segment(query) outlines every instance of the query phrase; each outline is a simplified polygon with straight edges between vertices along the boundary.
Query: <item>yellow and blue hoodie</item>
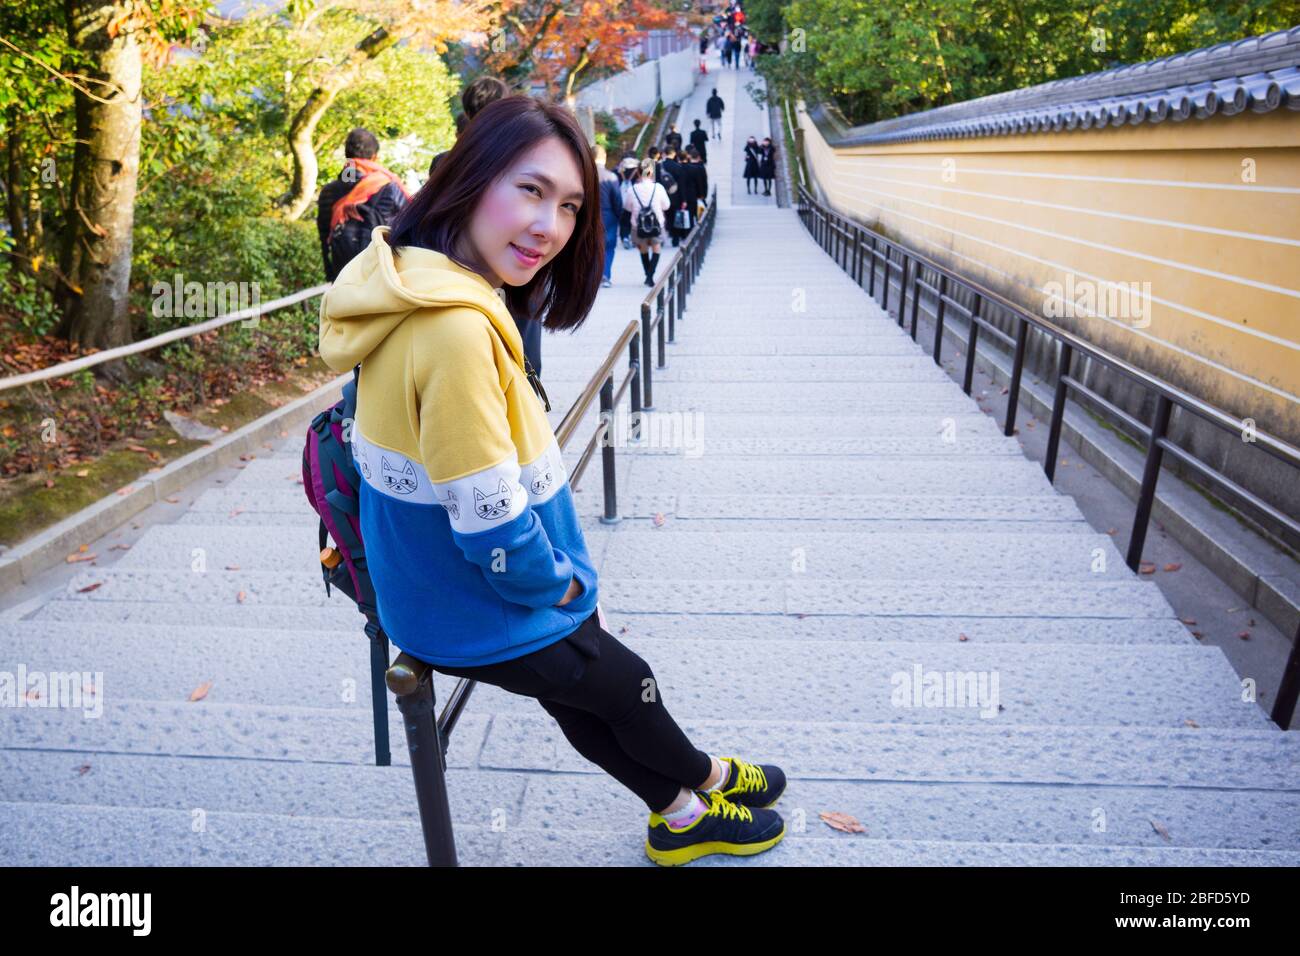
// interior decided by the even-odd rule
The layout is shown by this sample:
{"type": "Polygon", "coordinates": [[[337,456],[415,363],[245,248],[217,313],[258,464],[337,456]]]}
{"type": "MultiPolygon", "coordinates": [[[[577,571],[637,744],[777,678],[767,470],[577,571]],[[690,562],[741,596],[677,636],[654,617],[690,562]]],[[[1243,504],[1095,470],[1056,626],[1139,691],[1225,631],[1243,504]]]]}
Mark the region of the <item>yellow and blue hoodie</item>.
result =
{"type": "Polygon", "coordinates": [[[381,623],[394,645],[428,663],[470,668],[525,655],[563,639],[596,610],[598,581],[585,544],[561,454],[541,401],[526,377],[521,337],[503,299],[487,280],[436,251],[408,245],[395,257],[381,225],[373,231],[371,244],[345,266],[322,299],[319,352],[328,367],[343,373],[361,365],[351,449],[362,481],[360,492],[361,528],[381,623]],[[566,604],[557,607],[575,576],[584,590],[566,604]]]}

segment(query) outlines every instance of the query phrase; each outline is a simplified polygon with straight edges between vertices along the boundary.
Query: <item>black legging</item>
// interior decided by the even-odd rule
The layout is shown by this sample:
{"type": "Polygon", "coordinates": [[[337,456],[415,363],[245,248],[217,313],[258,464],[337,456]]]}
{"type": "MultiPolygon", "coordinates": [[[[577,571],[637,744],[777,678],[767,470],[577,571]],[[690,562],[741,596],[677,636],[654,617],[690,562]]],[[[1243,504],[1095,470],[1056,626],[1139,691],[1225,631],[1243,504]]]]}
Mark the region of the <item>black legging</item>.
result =
{"type": "Polygon", "coordinates": [[[651,811],[660,812],[677,799],[681,788],[700,788],[712,772],[711,755],[694,747],[663,705],[662,692],[647,662],[599,626],[598,615],[595,611],[571,634],[542,650],[494,664],[468,668],[433,665],[438,672],[477,680],[535,699],[553,716],[573,748],[639,796],[651,811]]]}

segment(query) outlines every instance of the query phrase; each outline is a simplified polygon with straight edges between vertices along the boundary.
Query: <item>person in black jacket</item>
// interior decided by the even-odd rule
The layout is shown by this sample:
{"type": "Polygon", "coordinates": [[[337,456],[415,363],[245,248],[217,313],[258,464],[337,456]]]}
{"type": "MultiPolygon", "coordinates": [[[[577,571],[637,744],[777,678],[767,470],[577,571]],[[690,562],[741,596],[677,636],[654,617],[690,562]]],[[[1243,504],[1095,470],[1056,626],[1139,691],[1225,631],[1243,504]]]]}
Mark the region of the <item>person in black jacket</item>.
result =
{"type": "Polygon", "coordinates": [[[683,138],[680,132],[678,132],[675,124],[670,124],[668,133],[664,136],[665,147],[674,149],[680,151],[683,146],[683,138]]]}
{"type": "Polygon", "coordinates": [[[689,136],[691,145],[697,149],[699,153],[701,161],[707,163],[707,147],[709,136],[701,127],[701,120],[695,118],[694,123],[695,128],[690,132],[689,136]]]}
{"type": "Polygon", "coordinates": [[[721,139],[721,119],[724,108],[724,102],[718,95],[716,87],[706,104],[706,113],[710,119],[711,127],[711,134],[717,138],[721,139]]]}
{"type": "MultiPolygon", "coordinates": [[[[381,168],[375,161],[380,145],[374,134],[363,128],[354,128],[347,136],[344,147],[345,163],[337,177],[322,187],[318,200],[317,224],[326,281],[333,282],[347,261],[335,261],[336,257],[331,252],[331,226],[335,205],[353,191],[370,170],[381,168]]],[[[390,182],[366,198],[366,204],[378,217],[375,225],[388,224],[407,203],[407,194],[399,182],[390,182]]]]}
{"type": "Polygon", "coordinates": [[[772,182],[775,177],[775,147],[770,137],[765,137],[759,148],[759,176],[764,182],[764,196],[771,195],[772,182]]]}
{"type": "Polygon", "coordinates": [[[756,180],[760,178],[760,149],[755,136],[749,136],[744,149],[744,163],[743,176],[746,181],[747,193],[757,193],[756,180]]]}
{"type": "Polygon", "coordinates": [[[670,196],[671,204],[666,217],[667,230],[672,240],[672,246],[677,247],[689,231],[689,226],[685,229],[676,227],[677,211],[685,207],[689,212],[690,204],[694,202],[693,183],[693,176],[687,171],[687,167],[678,158],[677,150],[669,145],[664,153],[661,169],[671,175],[679,188],[670,196]]]}
{"type": "MultiPolygon", "coordinates": [[[[496,77],[484,75],[477,78],[464,89],[461,97],[463,112],[457,119],[457,138],[458,140],[465,126],[479,111],[489,103],[506,96],[510,95],[510,90],[505,82],[496,77]]],[[[429,169],[429,175],[432,176],[440,161],[448,153],[445,151],[434,156],[429,169]]]]}
{"type": "MultiPolygon", "coordinates": [[[[688,228],[682,232],[683,238],[694,228],[700,213],[700,203],[708,200],[708,178],[698,150],[693,144],[687,147],[685,159],[680,164],[682,175],[682,200],[686,205],[689,219],[688,228]]],[[[675,205],[680,208],[681,202],[675,205]]]]}

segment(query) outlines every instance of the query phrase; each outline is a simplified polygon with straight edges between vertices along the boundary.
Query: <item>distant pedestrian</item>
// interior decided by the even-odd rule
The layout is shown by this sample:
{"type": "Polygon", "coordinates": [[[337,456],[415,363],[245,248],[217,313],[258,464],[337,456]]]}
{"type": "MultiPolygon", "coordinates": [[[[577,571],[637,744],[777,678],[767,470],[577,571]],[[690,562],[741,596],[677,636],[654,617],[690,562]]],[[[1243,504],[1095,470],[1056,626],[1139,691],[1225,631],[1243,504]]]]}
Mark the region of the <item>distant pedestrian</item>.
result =
{"type": "Polygon", "coordinates": [[[645,274],[645,285],[653,286],[666,226],[665,215],[670,207],[670,200],[662,185],[656,181],[656,164],[648,157],[640,166],[639,179],[630,187],[624,205],[633,215],[633,242],[639,251],[645,274]]]}
{"type": "Polygon", "coordinates": [[[711,96],[706,104],[706,113],[710,119],[711,135],[721,139],[721,118],[725,107],[724,102],[718,95],[717,89],[713,88],[711,96]]]}
{"type": "MultiPolygon", "coordinates": [[[[639,178],[639,162],[633,155],[627,154],[621,162],[619,167],[620,191],[625,202],[630,185],[639,178]]],[[[631,240],[632,220],[631,213],[623,206],[620,218],[620,235],[623,248],[631,250],[632,246],[631,240]]]]}
{"type": "Polygon", "coordinates": [[[410,196],[400,178],[377,161],[379,143],[374,134],[362,127],[349,132],[344,144],[345,162],[337,178],[323,186],[318,197],[317,223],[326,281],[333,282],[343,267],[368,246],[374,229],[390,223],[409,200],[410,196]]]}
{"type": "Polygon", "coordinates": [[[612,284],[612,264],[618,244],[618,234],[621,213],[623,209],[623,198],[617,174],[606,167],[607,153],[604,145],[597,145],[594,150],[594,155],[599,187],[602,221],[605,232],[605,251],[602,287],[609,288],[612,284]]]}
{"type": "Polygon", "coordinates": [[[771,195],[772,182],[775,177],[775,147],[770,137],[765,137],[759,148],[759,176],[764,182],[764,195],[771,195]]]}
{"type": "Polygon", "coordinates": [[[701,128],[701,120],[695,118],[694,123],[695,128],[690,132],[689,137],[691,145],[697,149],[703,162],[707,163],[707,146],[709,139],[709,135],[701,128]]]}
{"type": "Polygon", "coordinates": [[[761,151],[755,136],[749,136],[744,149],[744,163],[743,176],[746,182],[747,193],[757,193],[757,181],[760,177],[760,161],[761,151]]]}

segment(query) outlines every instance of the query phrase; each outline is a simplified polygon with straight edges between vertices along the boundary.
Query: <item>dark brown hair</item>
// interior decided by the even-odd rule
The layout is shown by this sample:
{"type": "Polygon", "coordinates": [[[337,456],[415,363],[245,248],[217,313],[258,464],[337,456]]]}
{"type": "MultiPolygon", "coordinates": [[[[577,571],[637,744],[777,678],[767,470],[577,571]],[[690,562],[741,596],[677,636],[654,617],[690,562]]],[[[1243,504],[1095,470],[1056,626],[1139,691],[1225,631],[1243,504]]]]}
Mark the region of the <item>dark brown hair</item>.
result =
{"type": "Polygon", "coordinates": [[[573,329],[585,320],[599,291],[605,254],[598,181],[592,151],[575,119],[564,107],[524,95],[511,95],[484,105],[420,190],[396,216],[386,239],[398,255],[402,245],[427,248],[453,257],[480,199],[520,156],[548,136],[556,136],[571,150],[580,171],[584,196],[572,234],[559,253],[522,286],[504,285],[506,303],[514,318],[537,318],[547,329],[573,329]]]}

